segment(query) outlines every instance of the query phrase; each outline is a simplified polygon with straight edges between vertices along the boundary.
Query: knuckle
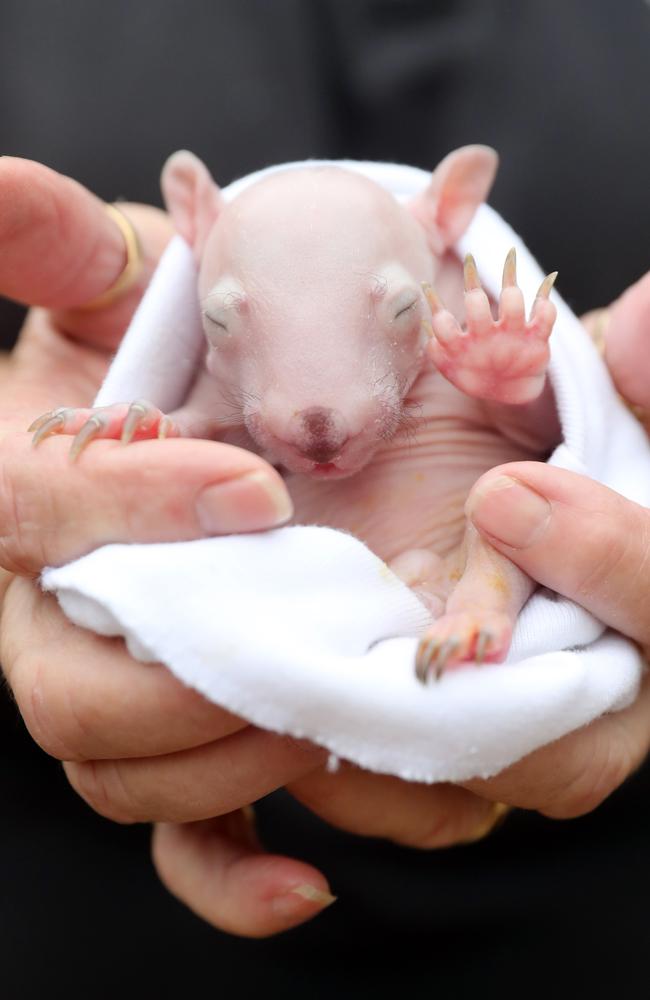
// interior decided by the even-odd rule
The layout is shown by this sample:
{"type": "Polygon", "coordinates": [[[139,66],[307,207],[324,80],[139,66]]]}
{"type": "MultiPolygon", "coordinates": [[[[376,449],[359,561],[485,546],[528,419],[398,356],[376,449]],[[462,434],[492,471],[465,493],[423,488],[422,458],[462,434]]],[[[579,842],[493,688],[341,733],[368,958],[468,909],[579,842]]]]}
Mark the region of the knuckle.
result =
{"type": "Polygon", "coordinates": [[[396,842],[404,846],[416,848],[422,850],[432,850],[455,845],[464,840],[466,835],[462,827],[463,826],[454,810],[443,809],[436,812],[437,813],[418,829],[402,831],[398,837],[393,838],[396,842]]]}
{"type": "Polygon", "coordinates": [[[563,819],[575,818],[587,814],[595,809],[626,780],[634,766],[632,751],[626,739],[619,740],[613,739],[607,727],[598,737],[595,745],[591,741],[585,745],[581,758],[573,764],[570,777],[564,785],[556,790],[545,808],[539,811],[552,818],[563,819]]]}
{"type": "Polygon", "coordinates": [[[616,519],[609,516],[593,517],[590,523],[590,543],[588,551],[585,555],[586,562],[579,567],[579,574],[576,584],[576,596],[587,600],[600,591],[610,578],[619,576],[622,568],[626,565],[638,543],[638,536],[621,529],[621,523],[616,519]]]}
{"type": "Polygon", "coordinates": [[[23,520],[19,505],[14,481],[10,473],[10,462],[0,461],[0,523],[2,527],[0,533],[0,566],[11,572],[24,573],[24,565],[18,555],[22,549],[22,532],[23,520]]]}
{"type": "Polygon", "coordinates": [[[609,595],[612,602],[629,604],[639,595],[645,604],[648,584],[650,580],[650,520],[646,511],[621,498],[614,508],[604,513],[590,512],[589,537],[590,543],[582,561],[578,563],[578,571],[576,597],[590,600],[594,595],[605,593],[609,595]]]}
{"type": "Polygon", "coordinates": [[[285,749],[291,756],[295,755],[299,759],[304,759],[305,763],[316,768],[323,761],[327,759],[327,752],[321,747],[306,738],[299,737],[288,734],[277,734],[276,739],[277,744],[285,749]]]}
{"type": "Polygon", "coordinates": [[[92,687],[80,682],[85,663],[70,645],[65,631],[60,624],[58,607],[51,597],[43,595],[35,583],[15,577],[6,595],[0,619],[0,655],[6,680],[27,728],[33,738],[45,752],[61,760],[86,760],[98,742],[102,716],[98,709],[99,697],[92,687]]]}
{"type": "Polygon", "coordinates": [[[78,714],[75,710],[75,692],[69,690],[65,671],[54,671],[51,657],[46,650],[25,649],[17,651],[7,672],[15,700],[26,727],[34,740],[46,753],[60,760],[76,761],[83,759],[83,746],[85,733],[78,714]]]}
{"type": "Polygon", "coordinates": [[[644,509],[641,517],[634,547],[634,566],[630,569],[629,582],[629,594],[634,596],[638,604],[638,612],[636,616],[640,622],[646,623],[646,633],[650,640],[650,625],[647,612],[647,595],[650,582],[650,518],[644,509]]]}
{"type": "Polygon", "coordinates": [[[12,691],[25,725],[33,739],[46,753],[60,760],[78,758],[77,752],[68,740],[69,735],[62,718],[49,695],[48,664],[44,655],[29,649],[17,653],[10,670],[12,691]]]}
{"type": "Polygon", "coordinates": [[[452,785],[436,786],[432,794],[427,787],[425,794],[419,801],[416,808],[408,815],[407,823],[401,822],[399,833],[390,838],[403,845],[423,850],[440,849],[471,841],[475,831],[488,826],[488,821],[493,812],[493,804],[452,785]]]}
{"type": "Polygon", "coordinates": [[[47,533],[42,527],[48,523],[47,513],[51,503],[51,490],[48,486],[49,477],[35,476],[28,474],[24,457],[24,448],[21,456],[14,447],[15,439],[10,437],[3,444],[0,458],[0,566],[10,572],[22,575],[31,575],[48,563],[44,546],[47,533]]]}
{"type": "Polygon", "coordinates": [[[130,824],[147,818],[140,814],[141,810],[124,784],[121,761],[100,761],[65,762],[64,767],[69,782],[82,799],[97,813],[117,823],[130,824]]]}

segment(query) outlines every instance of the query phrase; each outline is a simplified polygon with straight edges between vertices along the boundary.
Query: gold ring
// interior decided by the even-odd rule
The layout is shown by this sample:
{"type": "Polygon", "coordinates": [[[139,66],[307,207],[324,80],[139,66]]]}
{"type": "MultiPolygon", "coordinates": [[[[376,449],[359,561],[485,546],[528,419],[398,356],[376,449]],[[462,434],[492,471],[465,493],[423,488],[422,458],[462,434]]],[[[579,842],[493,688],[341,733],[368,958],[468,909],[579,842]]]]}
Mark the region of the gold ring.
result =
{"type": "Polygon", "coordinates": [[[141,273],[143,260],[139,239],[131,222],[115,205],[105,204],[104,208],[106,212],[119,228],[124,240],[126,251],[126,263],[121,273],[108,289],[78,308],[85,311],[91,311],[106,307],[120,297],[133,286],[141,273]]]}
{"type": "Polygon", "coordinates": [[[477,827],[469,837],[465,839],[464,843],[474,843],[483,839],[488,835],[496,830],[504,821],[507,815],[512,811],[513,807],[501,802],[493,802],[490,810],[487,816],[477,827]]]}

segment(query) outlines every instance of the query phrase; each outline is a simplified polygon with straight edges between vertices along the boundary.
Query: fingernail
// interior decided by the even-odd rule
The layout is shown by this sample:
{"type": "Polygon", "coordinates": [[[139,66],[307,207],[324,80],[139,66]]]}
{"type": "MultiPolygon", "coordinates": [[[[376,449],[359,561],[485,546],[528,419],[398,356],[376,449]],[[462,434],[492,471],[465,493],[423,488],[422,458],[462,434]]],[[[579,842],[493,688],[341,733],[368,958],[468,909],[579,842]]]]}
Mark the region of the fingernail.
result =
{"type": "Polygon", "coordinates": [[[550,504],[544,497],[517,480],[506,476],[499,476],[487,481],[484,486],[479,486],[469,498],[465,513],[479,531],[513,548],[525,548],[539,541],[545,531],[550,520],[552,508],[550,504]]]}
{"type": "Polygon", "coordinates": [[[284,916],[291,916],[305,911],[305,900],[313,904],[318,909],[324,909],[336,901],[337,897],[328,892],[320,890],[309,884],[301,884],[275,897],[272,901],[272,908],[275,913],[284,916]]]}
{"type": "Polygon", "coordinates": [[[196,502],[197,517],[202,528],[207,534],[217,534],[266,529],[285,523],[293,514],[293,505],[285,487],[270,477],[266,472],[258,470],[221,483],[206,487],[199,495],[196,502]]]}
{"type": "Polygon", "coordinates": [[[482,820],[469,837],[465,839],[464,843],[474,843],[481,840],[501,826],[512,809],[512,807],[500,802],[495,802],[490,805],[486,817],[482,820]]]}

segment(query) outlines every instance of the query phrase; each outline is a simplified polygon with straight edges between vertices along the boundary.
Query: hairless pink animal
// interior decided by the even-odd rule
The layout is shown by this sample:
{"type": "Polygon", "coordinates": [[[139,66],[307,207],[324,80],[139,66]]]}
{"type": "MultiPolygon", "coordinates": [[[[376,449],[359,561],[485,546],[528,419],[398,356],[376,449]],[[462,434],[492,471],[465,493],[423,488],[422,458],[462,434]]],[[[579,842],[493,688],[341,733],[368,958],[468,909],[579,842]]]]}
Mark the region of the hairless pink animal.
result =
{"type": "Polygon", "coordinates": [[[199,266],[199,292],[207,344],[206,360],[183,407],[168,416],[144,400],[96,409],[58,409],[35,421],[35,443],[54,433],[74,433],[73,458],[94,438],[119,438],[123,441],[178,435],[224,440],[256,450],[283,469],[294,501],[297,522],[324,523],[359,534],[430,607],[436,620],[418,645],[415,668],[422,681],[465,661],[501,661],[507,653],[516,616],[533,589],[532,580],[480,538],[464,519],[464,502],[472,485],[484,471],[505,461],[546,456],[560,433],[546,373],[555,308],[549,300],[554,274],[543,281],[527,321],[516,278],[514,250],[506,258],[496,321],[470,256],[463,266],[452,250],[490,189],[497,166],[497,153],[485,146],[467,146],[448,155],[433,172],[429,186],[406,207],[370,179],[335,165],[278,172],[259,180],[227,204],[205,166],[189,152],[174,153],[162,171],[162,189],[176,228],[192,246],[199,266]]]}

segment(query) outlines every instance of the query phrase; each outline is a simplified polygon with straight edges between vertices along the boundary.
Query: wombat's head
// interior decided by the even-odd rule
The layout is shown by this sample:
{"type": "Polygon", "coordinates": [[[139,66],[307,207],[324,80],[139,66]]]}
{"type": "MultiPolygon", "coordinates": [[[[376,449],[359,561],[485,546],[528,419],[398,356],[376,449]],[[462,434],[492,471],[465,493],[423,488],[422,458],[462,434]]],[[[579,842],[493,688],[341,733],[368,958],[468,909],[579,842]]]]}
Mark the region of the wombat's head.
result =
{"type": "Polygon", "coordinates": [[[462,234],[490,187],[496,167],[496,153],[479,145],[452,152],[435,171],[427,189],[405,207],[372,180],[339,166],[309,166],[270,173],[227,203],[203,163],[185,151],[173,155],[163,169],[162,185],[166,203],[179,232],[192,245],[199,267],[199,295],[209,349],[207,362],[219,392],[240,406],[242,421],[259,445],[290,470],[328,478],[353,474],[367,463],[380,444],[392,436],[401,425],[405,396],[422,366],[428,337],[430,313],[420,285],[433,279],[440,258],[462,234]]]}

